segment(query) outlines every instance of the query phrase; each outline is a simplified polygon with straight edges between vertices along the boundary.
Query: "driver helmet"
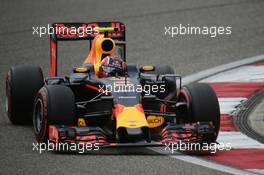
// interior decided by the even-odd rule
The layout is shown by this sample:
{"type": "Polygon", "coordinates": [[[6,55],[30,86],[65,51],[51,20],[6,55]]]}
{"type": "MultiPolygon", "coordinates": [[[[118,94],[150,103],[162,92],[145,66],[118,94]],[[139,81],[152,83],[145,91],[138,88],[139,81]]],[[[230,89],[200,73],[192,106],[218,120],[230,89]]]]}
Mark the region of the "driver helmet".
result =
{"type": "Polygon", "coordinates": [[[125,72],[126,66],[125,62],[119,57],[117,56],[107,56],[101,61],[99,69],[99,77],[103,77],[118,76],[123,76],[125,72]]]}

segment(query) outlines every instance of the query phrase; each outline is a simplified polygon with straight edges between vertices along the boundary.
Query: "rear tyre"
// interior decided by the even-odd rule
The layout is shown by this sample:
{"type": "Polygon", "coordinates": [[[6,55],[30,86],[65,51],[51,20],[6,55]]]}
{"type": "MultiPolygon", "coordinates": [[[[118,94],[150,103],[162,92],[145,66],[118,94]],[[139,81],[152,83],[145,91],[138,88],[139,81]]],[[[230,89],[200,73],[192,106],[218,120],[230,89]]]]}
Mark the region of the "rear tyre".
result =
{"type": "Polygon", "coordinates": [[[213,125],[216,131],[212,134],[208,134],[205,139],[204,141],[207,142],[215,142],[217,138],[220,127],[220,110],[219,106],[218,99],[214,91],[208,84],[200,83],[195,83],[184,86],[182,91],[180,94],[180,99],[185,99],[183,100],[187,103],[188,109],[188,113],[186,116],[189,118],[183,121],[202,122],[212,122],[213,125]]]}
{"type": "Polygon", "coordinates": [[[34,131],[37,141],[41,143],[47,141],[48,137],[48,133],[49,125],[67,125],[71,126],[76,124],[75,111],[75,99],[74,95],[72,91],[69,87],[65,86],[55,85],[47,85],[40,89],[36,97],[34,105],[33,121],[34,131]]]}
{"type": "Polygon", "coordinates": [[[28,66],[22,65],[24,66],[17,66],[11,67],[7,74],[6,79],[6,111],[10,121],[14,124],[32,124],[32,119],[33,105],[35,97],[39,89],[44,85],[43,74],[41,68],[36,66],[28,66]]]}

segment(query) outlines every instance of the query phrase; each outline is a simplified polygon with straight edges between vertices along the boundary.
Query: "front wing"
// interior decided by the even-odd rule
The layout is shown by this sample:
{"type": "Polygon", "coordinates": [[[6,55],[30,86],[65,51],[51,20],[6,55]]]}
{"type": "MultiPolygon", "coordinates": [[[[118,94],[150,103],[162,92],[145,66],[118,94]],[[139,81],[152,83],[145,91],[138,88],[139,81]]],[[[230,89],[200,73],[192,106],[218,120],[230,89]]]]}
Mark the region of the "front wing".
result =
{"type": "Polygon", "coordinates": [[[187,143],[203,143],[205,138],[209,134],[214,134],[214,128],[211,123],[194,123],[190,124],[178,124],[168,125],[162,128],[151,129],[151,142],[120,143],[115,137],[112,133],[99,127],[86,127],[88,126],[78,127],[59,126],[51,125],[49,127],[49,141],[55,143],[60,143],[91,144],[97,144],[100,148],[115,147],[148,147],[163,146],[167,143],[180,143],[178,142],[187,143]]]}

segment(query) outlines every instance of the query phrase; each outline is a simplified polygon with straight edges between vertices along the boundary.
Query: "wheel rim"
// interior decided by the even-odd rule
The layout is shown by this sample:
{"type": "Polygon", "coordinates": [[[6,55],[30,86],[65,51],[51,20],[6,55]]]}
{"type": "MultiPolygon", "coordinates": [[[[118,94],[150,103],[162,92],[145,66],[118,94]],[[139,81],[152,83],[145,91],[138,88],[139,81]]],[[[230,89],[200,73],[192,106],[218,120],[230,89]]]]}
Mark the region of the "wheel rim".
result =
{"type": "Polygon", "coordinates": [[[43,120],[44,122],[43,108],[43,104],[41,99],[38,99],[35,106],[34,115],[34,127],[36,132],[39,133],[40,133],[42,126],[43,120]]]}
{"type": "Polygon", "coordinates": [[[9,101],[7,95],[5,98],[5,107],[6,113],[9,113],[9,101]]]}
{"type": "Polygon", "coordinates": [[[11,115],[11,113],[10,115],[12,109],[11,104],[12,102],[10,98],[11,98],[11,88],[10,77],[11,79],[10,74],[10,72],[8,72],[8,74],[6,82],[6,89],[5,104],[5,109],[8,115],[9,118],[11,115]]]}
{"type": "Polygon", "coordinates": [[[178,101],[181,102],[185,102],[187,105],[188,111],[185,117],[188,117],[182,121],[185,123],[193,123],[195,122],[192,116],[191,103],[190,95],[189,94],[187,89],[185,88],[184,88],[180,91],[178,101]]]}
{"type": "Polygon", "coordinates": [[[180,101],[186,102],[189,109],[190,107],[190,99],[187,91],[184,87],[180,92],[179,96],[180,98],[181,96],[180,101]]]}

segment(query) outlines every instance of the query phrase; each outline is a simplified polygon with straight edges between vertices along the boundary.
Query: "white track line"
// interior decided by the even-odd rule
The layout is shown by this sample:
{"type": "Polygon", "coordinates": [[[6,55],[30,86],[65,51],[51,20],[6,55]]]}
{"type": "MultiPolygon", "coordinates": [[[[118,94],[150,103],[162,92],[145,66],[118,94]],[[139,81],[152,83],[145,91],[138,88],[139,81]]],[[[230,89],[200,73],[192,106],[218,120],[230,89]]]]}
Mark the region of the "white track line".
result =
{"type": "Polygon", "coordinates": [[[264,60],[264,55],[259,55],[257,56],[256,56],[248,58],[234,62],[227,64],[219,66],[209,69],[202,71],[192,75],[187,76],[183,78],[183,85],[189,84],[189,83],[193,82],[198,81],[205,78],[221,72],[225,71],[238,67],[245,65],[250,64],[255,62],[264,60]]]}
{"type": "Polygon", "coordinates": [[[235,97],[237,98],[218,98],[219,103],[220,107],[220,113],[223,114],[227,114],[231,116],[234,111],[238,110],[241,106],[243,102],[247,100],[247,98],[243,98],[237,97],[239,98],[235,97]]]}
{"type": "MultiPolygon", "coordinates": [[[[236,175],[254,175],[255,173],[239,169],[231,167],[224,165],[218,164],[211,161],[206,160],[201,158],[199,158],[192,156],[185,155],[181,153],[177,152],[176,155],[174,155],[170,154],[169,156],[172,158],[184,161],[185,162],[191,163],[197,165],[198,165],[212,169],[222,172],[229,173],[236,175]]],[[[161,154],[163,154],[168,155],[168,152],[163,148],[153,147],[155,148],[148,148],[150,149],[161,154]]]]}
{"type": "Polygon", "coordinates": [[[264,170],[254,169],[246,169],[249,171],[260,174],[264,174],[264,170]]]}
{"type": "Polygon", "coordinates": [[[223,82],[264,82],[264,71],[263,66],[243,66],[238,68],[224,72],[218,74],[207,78],[202,80],[201,82],[212,83],[212,82],[216,83],[223,82]],[[231,75],[233,76],[230,76],[231,75]]]}
{"type": "Polygon", "coordinates": [[[253,148],[260,149],[264,149],[264,144],[261,143],[251,138],[240,132],[236,131],[229,131],[227,132],[219,132],[219,137],[218,135],[217,141],[220,143],[231,143],[232,150],[233,149],[247,148],[251,149],[253,148]]]}

